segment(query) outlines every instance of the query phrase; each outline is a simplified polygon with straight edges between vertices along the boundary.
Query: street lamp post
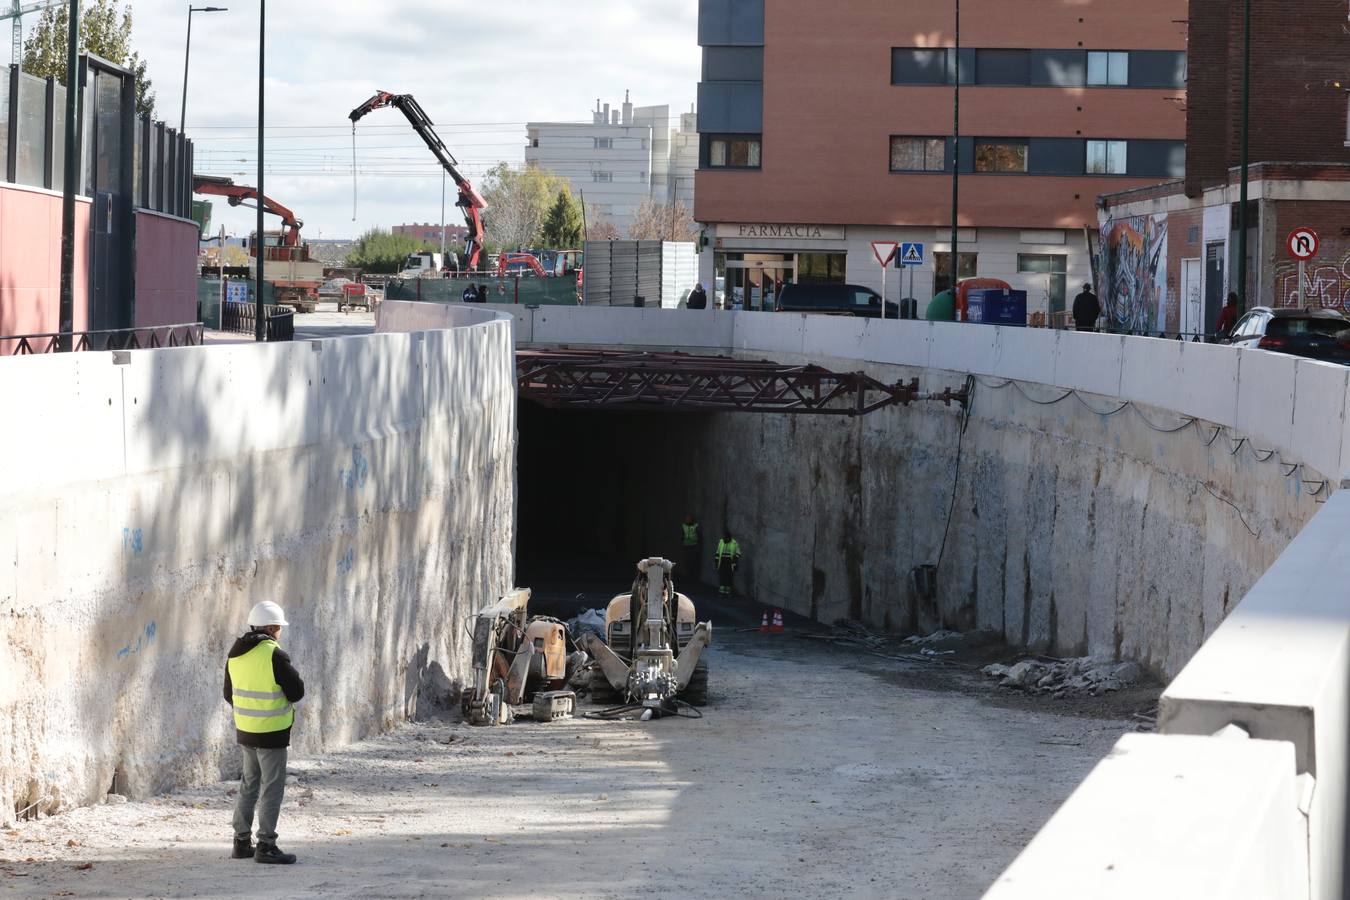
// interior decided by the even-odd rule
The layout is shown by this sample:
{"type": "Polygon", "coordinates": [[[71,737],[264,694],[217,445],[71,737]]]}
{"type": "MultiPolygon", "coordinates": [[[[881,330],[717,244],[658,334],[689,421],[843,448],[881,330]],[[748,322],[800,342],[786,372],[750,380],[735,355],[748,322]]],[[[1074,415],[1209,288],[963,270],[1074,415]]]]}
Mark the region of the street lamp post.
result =
{"type": "Polygon", "coordinates": [[[955,0],[954,59],[953,130],[952,166],[951,229],[950,274],[950,289],[955,299],[959,275],[959,237],[958,212],[960,143],[960,0],[955,0]]]}
{"type": "Polygon", "coordinates": [[[180,134],[184,133],[186,108],[191,36],[192,16],[193,12],[202,12],[206,13],[227,11],[228,8],[210,6],[206,7],[194,7],[190,6],[189,10],[185,54],[185,62],[182,95],[182,108],[180,118],[180,134]]]}
{"type": "MultiPolygon", "coordinates": [[[[1237,289],[1239,315],[1247,309],[1248,228],[1249,162],[1250,55],[1251,33],[1251,0],[1244,0],[1244,33],[1241,144],[1241,165],[1238,225],[1238,258],[1237,289]]],[[[1300,299],[1303,297],[1304,286],[1299,284],[1300,299]]]]}
{"type": "Polygon", "coordinates": [[[259,343],[266,340],[266,328],[264,294],[264,275],[266,250],[264,212],[265,204],[261,201],[264,196],[265,102],[265,38],[266,0],[260,0],[259,31],[257,155],[257,190],[258,198],[254,249],[256,261],[255,308],[255,338],[259,343]]]}
{"type": "Polygon", "coordinates": [[[77,110],[79,91],[77,84],[80,0],[69,0],[66,71],[66,100],[64,138],[64,173],[63,180],[61,266],[58,313],[58,349],[66,352],[72,350],[75,267],[75,207],[76,182],[79,172],[78,161],[79,136],[77,110]]]}

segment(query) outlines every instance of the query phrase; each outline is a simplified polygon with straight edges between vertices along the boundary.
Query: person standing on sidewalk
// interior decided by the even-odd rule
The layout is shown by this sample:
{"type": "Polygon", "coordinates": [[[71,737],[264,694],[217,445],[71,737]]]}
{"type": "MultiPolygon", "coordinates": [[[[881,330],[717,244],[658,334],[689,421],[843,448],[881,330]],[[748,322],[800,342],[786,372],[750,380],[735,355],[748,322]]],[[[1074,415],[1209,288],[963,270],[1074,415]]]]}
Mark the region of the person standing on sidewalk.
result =
{"type": "Polygon", "coordinates": [[[304,697],[304,683],[285,652],[276,643],[287,622],[279,604],[264,600],[253,607],[247,619],[249,631],[235,641],[229,653],[224,680],[224,699],[232,705],[237,739],[243,752],[243,772],[233,820],[234,834],[233,859],[254,858],[258,863],[293,864],[297,857],[278,849],[276,827],[284,793],[290,732],[294,721],[293,705],[304,697]],[[257,847],[252,842],[255,808],[258,814],[257,847]]]}
{"type": "Polygon", "coordinates": [[[716,556],[716,565],[719,578],[719,593],[723,595],[729,595],[733,593],[734,587],[734,573],[738,566],[741,553],[740,544],[733,538],[731,530],[727,527],[717,545],[716,556]]]}
{"type": "Polygon", "coordinates": [[[695,516],[691,514],[686,516],[682,526],[682,542],[684,558],[684,573],[691,582],[698,582],[700,577],[700,565],[702,538],[701,528],[695,516]]]}

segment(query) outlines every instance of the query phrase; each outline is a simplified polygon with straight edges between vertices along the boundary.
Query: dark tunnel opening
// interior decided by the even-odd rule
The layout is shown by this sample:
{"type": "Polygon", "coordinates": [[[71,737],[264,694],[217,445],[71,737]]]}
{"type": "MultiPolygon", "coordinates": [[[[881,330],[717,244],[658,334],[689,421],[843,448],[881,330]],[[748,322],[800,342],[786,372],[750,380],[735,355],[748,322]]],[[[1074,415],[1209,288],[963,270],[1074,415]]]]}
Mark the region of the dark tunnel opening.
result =
{"type": "Polygon", "coordinates": [[[536,588],[552,586],[546,593],[569,597],[568,591],[626,590],[636,560],[650,556],[680,559],[682,517],[692,512],[704,523],[706,545],[717,511],[696,509],[701,490],[695,449],[713,414],[560,410],[521,400],[518,417],[518,476],[517,585],[536,588]]]}

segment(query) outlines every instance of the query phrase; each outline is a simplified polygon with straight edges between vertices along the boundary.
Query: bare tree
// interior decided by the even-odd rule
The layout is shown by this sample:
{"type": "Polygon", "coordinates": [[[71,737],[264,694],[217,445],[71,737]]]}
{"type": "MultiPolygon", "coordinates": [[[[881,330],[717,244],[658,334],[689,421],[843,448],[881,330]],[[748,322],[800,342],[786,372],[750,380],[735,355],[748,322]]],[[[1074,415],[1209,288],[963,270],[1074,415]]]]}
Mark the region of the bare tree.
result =
{"type": "Polygon", "coordinates": [[[658,240],[693,241],[697,239],[698,229],[685,205],[678,199],[671,204],[661,204],[650,198],[642,201],[635,213],[633,222],[629,229],[629,238],[636,240],[658,240]]]}
{"type": "Polygon", "coordinates": [[[621,239],[622,235],[617,227],[609,217],[599,211],[598,207],[594,204],[588,204],[587,240],[596,241],[612,241],[621,239]]]}

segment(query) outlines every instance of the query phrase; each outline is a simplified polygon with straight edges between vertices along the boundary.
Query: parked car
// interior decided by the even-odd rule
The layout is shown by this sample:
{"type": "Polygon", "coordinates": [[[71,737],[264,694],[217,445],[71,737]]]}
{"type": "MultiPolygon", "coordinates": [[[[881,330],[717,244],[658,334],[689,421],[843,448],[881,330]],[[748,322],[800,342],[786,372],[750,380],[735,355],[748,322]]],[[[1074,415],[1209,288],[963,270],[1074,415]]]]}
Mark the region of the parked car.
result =
{"type": "Polygon", "coordinates": [[[1350,318],[1335,310],[1315,308],[1283,308],[1255,307],[1247,312],[1236,324],[1233,330],[1224,342],[1234,346],[1265,349],[1308,358],[1350,365],[1350,318]]]}
{"type": "Polygon", "coordinates": [[[344,290],[344,285],[351,283],[351,279],[343,277],[337,277],[324,282],[320,286],[318,290],[319,295],[321,299],[337,300],[341,298],[344,290]]]}
{"type": "MultiPolygon", "coordinates": [[[[834,283],[785,284],[781,289],[777,301],[777,310],[786,312],[815,313],[877,318],[881,315],[881,296],[869,288],[855,285],[834,283]]],[[[899,318],[899,305],[893,301],[886,301],[886,318],[899,318]]]]}

